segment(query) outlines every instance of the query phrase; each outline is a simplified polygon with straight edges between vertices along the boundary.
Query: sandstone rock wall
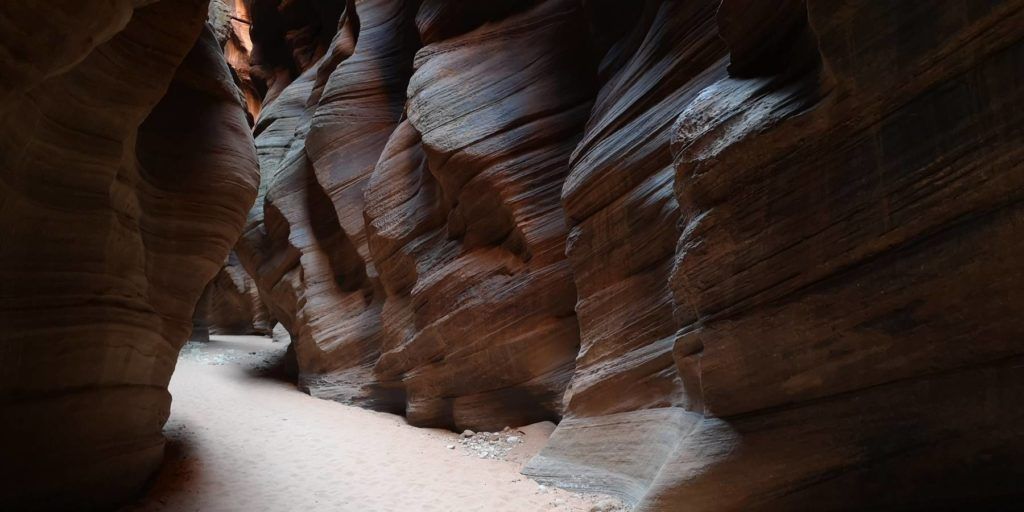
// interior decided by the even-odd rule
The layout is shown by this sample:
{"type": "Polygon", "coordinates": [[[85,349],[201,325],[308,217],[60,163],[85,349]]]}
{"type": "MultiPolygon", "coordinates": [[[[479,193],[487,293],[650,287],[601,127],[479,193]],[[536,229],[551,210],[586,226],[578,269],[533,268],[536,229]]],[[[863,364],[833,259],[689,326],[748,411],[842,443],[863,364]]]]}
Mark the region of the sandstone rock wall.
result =
{"type": "MultiPolygon", "coordinates": [[[[617,493],[643,510],[834,509],[990,504],[1014,495],[1015,470],[1004,469],[1022,448],[1018,421],[1022,324],[1015,313],[1024,277],[1017,261],[1022,177],[1022,2],[722,1],[365,1],[347,1],[328,44],[323,17],[281,16],[274,23],[321,36],[277,40],[278,59],[263,58],[263,76],[276,76],[255,131],[267,186],[250,217],[241,258],[294,340],[303,386],[317,396],[403,413],[415,424],[463,428],[563,418],[550,444],[524,472],[562,485],[617,493]]],[[[266,33],[254,15],[254,33],[266,33]]]]}
{"type": "MultiPolygon", "coordinates": [[[[1014,206],[1022,198],[1024,125],[1019,106],[1024,97],[1018,78],[1024,56],[1024,6],[1019,2],[989,3],[946,1],[920,6],[866,2],[806,2],[806,29],[795,28],[789,53],[814,57],[817,63],[798,59],[761,69],[752,78],[723,80],[683,111],[674,134],[677,197],[687,205],[672,280],[680,326],[675,355],[687,389],[703,414],[724,419],[741,448],[703,475],[690,469],[695,444],[713,444],[719,433],[697,428],[656,483],[651,509],[682,501],[707,510],[725,506],[788,509],[812,502],[824,509],[903,507],[979,507],[1013,495],[1019,466],[1005,464],[1024,448],[1019,412],[1012,406],[1024,389],[1019,366],[1024,328],[1012,312],[1024,297],[1024,268],[1018,262],[1021,212],[1014,206]],[[726,501],[713,488],[731,485],[741,474],[766,476],[743,479],[747,491],[726,501]]],[[[758,33],[738,31],[726,37],[732,47],[751,48],[758,33]]]]}
{"type": "Polygon", "coordinates": [[[107,508],[136,491],[160,459],[169,400],[166,385],[198,302],[201,321],[241,330],[252,289],[232,260],[215,280],[232,247],[267,308],[289,333],[303,387],[317,396],[405,414],[414,425],[485,429],[549,419],[561,421],[549,444],[524,472],[559,485],[615,493],[643,510],[814,510],[1001,507],[1020,499],[1024,337],[1022,243],[1024,180],[1024,1],[717,0],[420,0],[218,0],[211,10],[200,0],[73,1],[0,5],[0,403],[0,508],[107,508]]]}
{"type": "Polygon", "coordinates": [[[208,22],[223,50],[225,58],[232,72],[233,77],[243,97],[250,123],[254,122],[262,106],[263,93],[257,83],[252,71],[254,46],[251,38],[252,20],[251,11],[253,0],[210,0],[208,22]]]}
{"type": "Polygon", "coordinates": [[[161,430],[171,402],[166,389],[179,349],[190,332],[192,310],[206,282],[213,277],[237,237],[255,194],[258,176],[254,148],[244,114],[218,44],[209,31],[202,35],[207,3],[193,0],[156,1],[10,2],[0,6],[0,258],[0,458],[0,510],[64,509],[77,510],[109,509],[139,490],[164,454],[161,430]]]}
{"type": "Polygon", "coordinates": [[[572,408],[550,445],[526,472],[588,487],[617,490],[640,504],[640,510],[671,510],[684,504],[688,510],[822,510],[997,506],[1012,498],[1018,471],[1006,465],[1024,446],[1014,401],[1019,400],[1022,382],[1015,369],[1022,350],[1020,325],[1008,308],[1019,301],[1023,274],[1012,256],[1020,220],[1012,205],[1020,199],[1022,118],[1005,107],[1022,101],[1020,87],[1001,87],[1019,65],[1024,34],[1020,3],[939,2],[923,10],[904,4],[861,2],[789,2],[770,13],[771,28],[760,25],[756,2],[723,2],[717,11],[718,32],[729,48],[728,76],[720,75],[683,106],[671,131],[675,198],[679,206],[679,234],[669,278],[676,333],[669,340],[681,391],[671,407],[603,416],[572,408]],[[660,462],[657,468],[620,455],[630,449],[660,462]]]}
{"type": "Polygon", "coordinates": [[[588,61],[578,57],[585,53],[585,31],[576,2],[548,2],[456,35],[454,28],[440,29],[421,11],[418,23],[421,34],[445,33],[447,37],[427,44],[417,53],[416,68],[408,87],[407,121],[395,132],[382,156],[366,196],[371,249],[388,296],[384,312],[385,348],[376,368],[377,375],[401,380],[407,394],[406,413],[412,423],[487,429],[557,417],[578,344],[571,273],[563,252],[566,228],[558,200],[569,157],[589,108],[588,61]]]}
{"type": "Polygon", "coordinates": [[[275,322],[266,307],[253,278],[243,269],[235,253],[231,252],[223,267],[207,285],[196,311],[196,317],[201,315],[204,323],[211,334],[224,335],[270,335],[275,322]]]}
{"type": "Polygon", "coordinates": [[[323,57],[267,104],[255,127],[267,189],[251,220],[239,252],[293,338],[305,388],[315,395],[405,413],[416,424],[484,428],[558,417],[577,348],[574,287],[563,249],[567,229],[558,202],[569,155],[579,136],[590,102],[586,40],[576,2],[548,2],[487,25],[494,15],[485,8],[458,27],[442,27],[414,2],[367,1],[351,3],[340,17],[337,32],[323,57]],[[439,40],[420,49],[420,34],[436,34],[439,40]],[[452,89],[479,92],[451,98],[452,89]]]}
{"type": "MultiPolygon", "coordinates": [[[[548,448],[525,469],[529,475],[622,495],[627,501],[638,502],[676,445],[691,426],[683,408],[690,404],[673,357],[677,326],[673,313],[674,303],[670,283],[679,231],[680,206],[673,188],[676,174],[670,143],[677,116],[706,88],[727,76],[728,50],[717,32],[716,15],[718,1],[646,2],[637,6],[633,26],[610,45],[598,69],[603,80],[583,138],[572,157],[572,171],[563,190],[564,210],[573,227],[567,248],[579,294],[576,310],[580,320],[581,346],[569,392],[567,413],[548,448]]],[[[594,5],[592,15],[600,30],[608,30],[618,5],[594,5]]]]}

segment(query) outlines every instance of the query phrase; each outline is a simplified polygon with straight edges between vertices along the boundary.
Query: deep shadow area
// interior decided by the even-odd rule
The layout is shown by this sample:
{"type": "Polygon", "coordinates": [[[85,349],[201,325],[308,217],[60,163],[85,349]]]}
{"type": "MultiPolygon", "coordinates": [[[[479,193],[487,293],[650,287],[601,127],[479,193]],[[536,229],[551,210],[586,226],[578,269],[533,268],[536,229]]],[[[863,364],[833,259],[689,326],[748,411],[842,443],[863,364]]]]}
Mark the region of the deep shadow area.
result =
{"type": "MultiPolygon", "coordinates": [[[[165,428],[164,434],[167,439],[162,466],[147,485],[143,495],[147,502],[166,505],[172,495],[188,491],[191,482],[199,478],[201,469],[196,452],[196,440],[191,438],[187,425],[178,424],[165,428]]],[[[120,508],[120,512],[129,512],[137,509],[136,504],[120,508]]]]}
{"type": "Polygon", "coordinates": [[[295,384],[298,377],[298,367],[295,354],[294,346],[289,342],[286,349],[282,352],[274,352],[266,356],[262,363],[246,369],[246,373],[254,378],[261,379],[268,379],[295,384]]]}

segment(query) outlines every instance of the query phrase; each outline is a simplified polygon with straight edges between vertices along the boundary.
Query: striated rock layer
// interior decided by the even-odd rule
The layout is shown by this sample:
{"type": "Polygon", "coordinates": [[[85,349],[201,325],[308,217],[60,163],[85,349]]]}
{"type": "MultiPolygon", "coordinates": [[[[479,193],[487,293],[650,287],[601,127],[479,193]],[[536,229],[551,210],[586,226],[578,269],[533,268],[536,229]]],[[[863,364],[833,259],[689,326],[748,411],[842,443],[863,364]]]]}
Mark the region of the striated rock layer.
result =
{"type": "MultiPolygon", "coordinates": [[[[728,47],[729,62],[706,65],[705,78],[679,87],[687,95],[672,130],[670,182],[678,208],[679,231],[667,277],[676,332],[663,338],[673,362],[649,366],[629,382],[646,383],[674,372],[673,394],[633,412],[600,407],[607,392],[583,401],[580,394],[615,378],[632,358],[617,356],[607,367],[587,372],[588,351],[581,351],[568,414],[550,444],[525,472],[578,486],[615,491],[639,503],[639,510],[829,510],[1000,506],[1019,498],[1017,459],[1024,446],[1018,403],[1024,384],[1019,368],[1024,328],[1011,310],[1022,300],[1024,273],[1014,254],[1019,253],[1024,118],[1019,115],[1024,92],[1017,77],[1024,54],[1024,3],[935,2],[926,6],[849,0],[841,2],[786,2],[761,16],[757,2],[726,1],[717,8],[717,32],[728,47]]],[[[583,188],[601,184],[601,168],[576,165],[581,185],[564,189],[570,215],[583,188]]],[[[699,48],[694,16],[686,15],[690,28],[670,36],[692,50],[699,48]]],[[[630,325],[636,317],[605,315],[610,325],[630,325]]],[[[650,395],[641,388],[628,394],[633,400],[650,395]]],[[[579,309],[587,348],[586,315],[579,309]]],[[[589,295],[581,283],[581,305],[589,295]]],[[[587,278],[577,265],[576,281],[587,278]]]]}
{"type": "Polygon", "coordinates": [[[414,424],[456,427],[488,428],[560,417],[563,393],[578,349],[574,283],[563,250],[567,228],[558,201],[567,163],[590,106],[589,69],[585,28],[575,1],[547,2],[495,22],[486,8],[460,26],[447,27],[414,2],[383,0],[350,3],[340,17],[337,32],[321,59],[267,104],[255,127],[267,188],[252,215],[239,254],[292,337],[304,387],[314,395],[407,414],[414,424]],[[438,38],[417,51],[422,41],[438,38]]]}
{"type": "MultiPolygon", "coordinates": [[[[581,346],[569,392],[566,416],[548,446],[524,471],[532,476],[580,487],[616,493],[632,503],[640,500],[679,440],[693,425],[683,409],[690,402],[673,358],[677,327],[670,279],[679,232],[680,205],[673,189],[676,174],[670,144],[675,119],[704,89],[727,76],[728,50],[718,33],[716,19],[717,1],[651,2],[636,5],[630,15],[634,25],[609,44],[597,71],[602,83],[583,138],[571,159],[572,171],[561,194],[566,214],[573,226],[567,248],[579,294],[576,310],[580,320],[581,346]]],[[[593,5],[590,14],[599,32],[617,28],[616,6],[593,5]]]]}
{"type": "Polygon", "coordinates": [[[193,0],[9,3],[0,6],[0,203],[0,408],[0,510],[66,509],[77,510],[108,509],[137,492],[162,459],[164,441],[160,433],[171,403],[166,389],[179,349],[190,332],[193,306],[235,242],[255,193],[258,178],[254,150],[244,113],[220,48],[210,31],[203,32],[207,3],[193,0]]]}
{"type": "Polygon", "coordinates": [[[486,429],[547,419],[561,421],[549,444],[524,472],[559,485],[615,493],[642,510],[793,510],[997,508],[1020,500],[1024,347],[1022,237],[1024,186],[1024,1],[714,0],[420,0],[217,0],[86,0],[4,4],[0,9],[0,406],[0,508],[109,508],[139,488],[161,458],[168,383],[177,351],[194,325],[222,332],[259,331],[260,301],[288,332],[302,387],[316,396],[404,414],[415,425],[486,429]]]}
{"type": "Polygon", "coordinates": [[[562,418],[550,444],[524,472],[566,486],[613,492],[645,510],[837,509],[993,505],[1017,496],[1015,460],[1024,442],[1017,411],[1024,380],[1017,369],[1024,345],[1017,313],[1024,276],[1017,261],[1022,187],[1022,1],[949,0],[931,3],[801,0],[768,3],[745,0],[350,1],[330,13],[311,0],[253,10],[253,68],[270,84],[255,130],[266,187],[251,216],[238,255],[294,341],[303,386],[314,395],[406,414],[415,425],[482,428],[562,418]]]}
{"type": "Polygon", "coordinates": [[[271,335],[274,323],[253,279],[242,267],[236,254],[231,252],[227,261],[214,278],[207,285],[196,311],[196,316],[200,316],[200,307],[206,308],[201,312],[204,323],[211,334],[226,335],[271,335]]]}
{"type": "Polygon", "coordinates": [[[374,372],[381,378],[400,379],[406,394],[406,414],[412,423],[490,429],[560,416],[563,392],[577,352],[578,327],[573,310],[575,292],[564,250],[566,226],[559,204],[559,193],[567,172],[567,161],[590,106],[589,61],[586,57],[586,30],[576,1],[550,1],[462,33],[421,12],[417,21],[423,38],[442,33],[447,37],[431,41],[416,54],[416,69],[408,87],[407,120],[395,131],[377,166],[365,199],[371,251],[388,296],[384,307],[385,345],[374,372]]]}
{"type": "Polygon", "coordinates": [[[262,103],[263,94],[255,82],[251,67],[252,61],[253,44],[251,36],[252,21],[250,11],[253,0],[210,0],[208,22],[222,48],[233,77],[243,97],[250,123],[258,116],[262,103]]]}

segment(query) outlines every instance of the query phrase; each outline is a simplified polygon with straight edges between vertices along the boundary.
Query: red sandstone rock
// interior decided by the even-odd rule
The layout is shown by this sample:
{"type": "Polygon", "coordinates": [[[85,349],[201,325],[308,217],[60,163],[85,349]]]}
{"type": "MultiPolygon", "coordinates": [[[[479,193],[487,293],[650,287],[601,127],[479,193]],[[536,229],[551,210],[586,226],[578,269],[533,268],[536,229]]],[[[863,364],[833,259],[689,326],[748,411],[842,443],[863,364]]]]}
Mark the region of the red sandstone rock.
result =
{"type": "Polygon", "coordinates": [[[717,434],[698,429],[678,448],[656,483],[650,510],[685,501],[698,511],[727,508],[792,509],[983,507],[1015,492],[1019,471],[1003,462],[1024,450],[1018,406],[1024,386],[1018,362],[1024,333],[1012,306],[1024,302],[1024,268],[1019,264],[1021,215],[1014,205],[1024,190],[1022,117],[1006,105],[1024,102],[1024,89],[1005,85],[1024,59],[1024,3],[979,6],[955,1],[931,3],[927,14],[910,5],[852,1],[807,3],[805,34],[794,34],[783,58],[751,80],[727,79],[704,91],[682,114],[674,136],[678,200],[687,206],[672,281],[680,326],[675,355],[695,411],[721,418],[740,448],[703,472],[693,472],[694,464],[705,464],[695,446],[715,445],[717,434]],[[743,479],[743,491],[721,495],[737,479],[743,479]]]}
{"type": "Polygon", "coordinates": [[[994,86],[1011,75],[1022,36],[1019,2],[983,7],[950,0],[937,16],[910,5],[865,3],[706,1],[465,2],[424,0],[415,17],[422,44],[406,95],[351,96],[349,87],[402,81],[400,75],[365,73],[387,59],[359,51],[377,23],[364,24],[387,2],[351,2],[317,70],[292,83],[257,128],[266,170],[276,174],[262,216],[250,217],[259,286],[288,291],[286,303],[305,386],[316,395],[405,413],[417,425],[478,426],[565,415],[549,446],[525,471],[557,483],[618,494],[646,510],[775,508],[927,506],[934,495],[949,503],[995,500],[1014,480],[997,475],[998,457],[972,463],[999,443],[1001,457],[1019,451],[1012,403],[1020,388],[1011,363],[1022,351],[1015,314],[1021,275],[1013,259],[1021,121],[1013,115],[1020,95],[994,86]],[[957,394],[941,406],[924,407],[914,397],[957,394]],[[875,482],[860,468],[871,466],[887,476],[875,482]],[[958,407],[971,412],[956,420],[939,421],[958,407]],[[959,439],[938,453],[943,432],[959,439]],[[920,446],[921,455],[898,453],[909,445],[920,446]],[[970,467],[978,476],[954,473],[952,467],[970,467]]]}
{"type": "MultiPolygon", "coordinates": [[[[429,44],[417,53],[416,71],[410,82],[406,123],[396,130],[378,165],[366,196],[371,253],[388,296],[383,311],[385,346],[374,371],[381,378],[400,382],[406,393],[406,415],[413,424],[488,429],[558,417],[562,409],[562,395],[576,355],[578,330],[573,308],[575,292],[564,250],[566,226],[558,201],[569,158],[590,106],[589,68],[581,12],[573,1],[548,1],[523,12],[429,44]]],[[[420,33],[437,33],[421,16],[420,33]]]]}
{"type": "Polygon", "coordinates": [[[320,96],[310,122],[305,149],[314,178],[311,190],[325,214],[314,226],[313,232],[325,254],[334,300],[329,315],[322,324],[330,329],[314,336],[311,344],[300,343],[295,346],[301,370],[300,384],[314,395],[389,410],[401,410],[392,393],[379,391],[371,369],[381,354],[381,309],[384,304],[384,291],[368,246],[363,194],[380,154],[402,115],[406,87],[412,71],[412,58],[418,44],[414,23],[415,2],[389,0],[362,1],[346,11],[345,19],[319,72],[313,95],[320,96]]]}
{"type": "MultiPolygon", "coordinates": [[[[302,386],[317,396],[405,414],[413,424],[479,429],[561,418],[549,445],[524,472],[559,485],[615,493],[643,510],[824,510],[1002,506],[1019,498],[1022,394],[1022,195],[1024,2],[933,2],[600,0],[249,0],[214,5],[214,25],[253,115],[262,186],[235,251],[291,340],[302,386]]],[[[18,464],[3,480],[1,503],[111,503],[137,487],[159,458],[167,379],[201,290],[225,258],[254,188],[252,152],[236,90],[207,36],[171,78],[199,31],[202,2],[163,0],[143,9],[127,1],[0,6],[0,253],[4,434],[4,458],[18,464]]],[[[229,267],[211,284],[207,312],[215,325],[242,325],[244,278],[229,267]]]]}
{"type": "MultiPolygon", "coordinates": [[[[634,503],[641,499],[674,445],[692,424],[681,407],[688,405],[673,356],[677,326],[673,314],[673,296],[669,283],[677,241],[679,205],[672,189],[675,173],[669,145],[676,116],[705,88],[726,76],[727,50],[715,27],[716,1],[695,2],[647,2],[637,16],[633,31],[624,33],[605,58],[599,71],[605,77],[583,139],[572,158],[572,171],[563,190],[563,205],[573,225],[567,248],[579,294],[576,310],[580,320],[581,347],[568,396],[567,420],[557,430],[549,446],[525,468],[528,475],[562,481],[574,479],[585,488],[615,493],[634,503]],[[622,450],[636,455],[622,456],[622,450]]],[[[608,14],[597,11],[594,15],[598,21],[608,14]]]]}
{"type": "Polygon", "coordinates": [[[248,127],[218,45],[209,32],[198,40],[207,11],[203,1],[165,0],[132,10],[132,2],[16,2],[0,6],[3,47],[9,49],[58,32],[68,35],[58,47],[39,45],[30,52],[3,53],[0,134],[0,319],[3,335],[0,356],[0,459],[0,510],[107,508],[137,492],[162,459],[162,428],[171,401],[166,389],[180,347],[190,332],[192,308],[236,239],[256,189],[256,162],[248,127]],[[28,27],[35,32],[28,40],[18,40],[28,27]]]}
{"type": "Polygon", "coordinates": [[[205,304],[202,298],[199,303],[205,306],[204,318],[210,333],[224,335],[271,334],[273,321],[262,299],[254,281],[241,266],[236,255],[233,251],[229,256],[228,260],[204,291],[205,304]]]}
{"type": "MultiPolygon", "coordinates": [[[[719,75],[693,91],[673,129],[674,185],[681,227],[671,269],[672,305],[678,332],[667,339],[682,385],[668,407],[598,416],[572,407],[550,444],[525,472],[585,487],[616,491],[639,503],[639,510],[829,510],[997,506],[1014,495],[1019,472],[1012,463],[1024,447],[1019,424],[1021,329],[1009,306],[1023,301],[1024,274],[1016,260],[1020,221],[1013,205],[1021,189],[1021,118],[1005,107],[1024,100],[1020,89],[999,85],[1018,68],[1024,46],[1020,2],[983,7],[953,1],[930,5],[927,14],[907,5],[852,1],[784,3],[763,26],[756,2],[725,1],[718,11],[719,32],[730,48],[730,77],[719,75]]],[[[615,374],[592,372],[583,382],[604,383],[615,374]]],[[[573,208],[573,188],[566,187],[566,207],[573,208]]],[[[578,307],[586,345],[586,315],[578,307]]]]}
{"type": "MultiPolygon", "coordinates": [[[[589,89],[579,87],[590,63],[585,58],[585,33],[572,2],[552,2],[502,21],[456,34],[420,50],[414,75],[411,60],[417,39],[413,4],[390,1],[360,2],[343,13],[338,31],[324,58],[268,104],[256,126],[267,190],[263,204],[253,215],[240,254],[293,337],[303,386],[315,395],[408,414],[416,424],[486,428],[559,417],[562,396],[576,353],[575,293],[563,251],[565,226],[557,201],[568,158],[589,106],[589,89]],[[458,87],[470,87],[454,102],[448,94],[458,87]],[[404,109],[410,120],[395,131],[404,109]],[[405,90],[411,75],[410,100],[406,107],[405,90]],[[428,189],[414,189],[421,180],[429,180],[428,189]],[[516,81],[534,86],[517,91],[516,81]],[[496,57],[480,63],[481,53],[496,57]],[[431,155],[406,160],[403,155],[431,155]]],[[[419,19],[420,30],[430,31],[429,22],[419,19]]]]}
{"type": "Polygon", "coordinates": [[[259,88],[254,82],[251,69],[253,44],[250,34],[252,23],[249,11],[253,0],[211,0],[208,21],[223,49],[225,58],[242,93],[251,123],[257,117],[262,106],[262,95],[259,88]]]}

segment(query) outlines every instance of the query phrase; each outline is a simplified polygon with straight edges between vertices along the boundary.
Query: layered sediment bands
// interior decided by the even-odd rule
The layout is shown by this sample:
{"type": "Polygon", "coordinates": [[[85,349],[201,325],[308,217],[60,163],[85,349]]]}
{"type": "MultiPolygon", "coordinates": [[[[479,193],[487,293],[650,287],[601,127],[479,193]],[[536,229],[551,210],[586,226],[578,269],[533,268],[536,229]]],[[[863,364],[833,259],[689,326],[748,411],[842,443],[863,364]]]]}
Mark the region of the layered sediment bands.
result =
{"type": "Polygon", "coordinates": [[[634,32],[626,35],[620,45],[634,45],[617,51],[630,53],[601,87],[584,136],[571,161],[572,170],[563,190],[563,204],[573,226],[566,250],[572,264],[580,298],[575,310],[580,317],[581,347],[569,400],[569,415],[588,416],[679,404],[677,380],[670,352],[676,328],[672,316],[672,297],[668,282],[676,240],[678,208],[672,189],[674,172],[669,144],[672,126],[678,113],[706,86],[723,77],[727,51],[718,37],[714,20],[716,2],[647,2],[634,32]]]}
{"type": "Polygon", "coordinates": [[[250,76],[259,96],[266,102],[272,101],[304,71],[315,66],[326,53],[339,27],[339,18],[353,0],[242,0],[251,21],[250,39],[254,45],[249,63],[250,76]]]}
{"type": "MultiPolygon", "coordinates": [[[[577,224],[568,245],[579,290],[582,345],[566,419],[526,472],[572,486],[611,490],[638,502],[641,510],[845,509],[993,505],[1014,499],[1019,470],[1005,468],[1024,448],[1016,404],[1021,395],[1021,326],[1010,309],[1021,300],[1023,272],[1012,255],[1020,252],[1022,161],[1021,87],[1003,87],[1020,67],[1024,50],[1021,2],[982,6],[952,1],[927,8],[849,0],[844,2],[789,2],[774,9],[764,27],[755,2],[725,1],[717,11],[718,31],[729,49],[728,77],[719,60],[693,81],[675,86],[688,97],[674,107],[679,119],[668,133],[672,138],[672,166],[657,192],[672,188],[677,209],[661,225],[679,223],[678,243],[662,249],[670,263],[647,289],[670,283],[670,295],[651,316],[603,314],[606,327],[640,325],[652,332],[642,358],[630,356],[630,337],[619,334],[607,349],[589,341],[589,269],[585,259],[588,197],[618,197],[575,179],[589,148],[585,137],[564,191],[565,209],[577,224]],[[587,363],[606,356],[603,367],[587,363]]],[[[604,223],[598,234],[617,243],[644,231],[634,227],[615,235],[604,223]]],[[[654,294],[634,299],[613,287],[611,304],[629,306],[654,294]]],[[[673,30],[670,37],[682,41],[695,35],[692,30],[673,30]]],[[[629,268],[629,258],[618,256],[612,268],[629,268]]],[[[621,212],[620,218],[639,218],[640,208],[621,212]]],[[[599,275],[615,276],[606,263],[599,275]]],[[[620,163],[628,148],[614,151],[620,163]]]]}
{"type": "MultiPolygon", "coordinates": [[[[578,4],[571,1],[548,1],[522,12],[425,46],[416,56],[416,71],[409,84],[408,121],[396,130],[384,152],[366,196],[371,253],[388,296],[384,309],[385,347],[375,370],[382,380],[400,380],[407,395],[406,414],[412,424],[486,428],[557,418],[562,411],[562,395],[577,351],[578,329],[573,309],[576,298],[569,265],[563,254],[567,227],[559,205],[559,193],[568,169],[568,158],[589,111],[592,92],[587,81],[593,64],[586,57],[586,31],[578,4]]],[[[435,33],[428,20],[419,18],[421,33],[435,33]]]]}
{"type": "Polygon", "coordinates": [[[1017,408],[1023,386],[1019,367],[1024,329],[1012,309],[1024,299],[1024,272],[1019,262],[1024,186],[1024,117],[1019,113],[1024,96],[1018,77],[1024,58],[1024,2],[979,5],[952,1],[929,5],[929,16],[915,6],[854,1],[807,3],[806,21],[814,37],[796,37],[794,53],[806,55],[807,40],[816,42],[822,65],[793,75],[791,68],[764,69],[756,79],[724,79],[685,110],[675,131],[676,186],[686,228],[680,240],[672,282],[681,325],[675,352],[688,394],[699,395],[700,412],[725,419],[743,447],[706,473],[692,471],[695,445],[714,445],[714,436],[698,431],[678,449],[677,462],[666,468],[652,508],[685,501],[699,511],[726,507],[792,509],[808,504],[825,509],[993,505],[1015,493],[1020,470],[1005,464],[1024,449],[1017,408]],[[739,493],[732,486],[738,478],[746,482],[739,493]],[[722,488],[734,489],[723,502],[722,488]]]}
{"type": "MultiPolygon", "coordinates": [[[[687,404],[672,355],[676,330],[669,279],[677,240],[679,209],[673,189],[675,171],[669,145],[675,118],[703,89],[726,76],[727,50],[718,35],[715,19],[717,2],[651,2],[647,2],[636,16],[636,27],[608,46],[609,50],[599,70],[605,78],[578,148],[574,152],[562,197],[566,214],[573,225],[567,246],[579,295],[576,311],[580,324],[581,345],[567,399],[566,419],[547,449],[527,467],[526,474],[563,481],[574,479],[574,485],[620,493],[632,502],[640,499],[673,445],[686,430],[675,426],[684,411],[670,409],[687,404]],[[580,443],[605,446],[600,449],[572,449],[580,443]],[[639,437],[635,432],[652,430],[659,434],[639,437]],[[625,446],[638,457],[621,456],[625,446]],[[586,433],[584,442],[571,432],[586,433]]],[[[592,12],[599,21],[608,14],[598,10],[592,12]]]]}
{"type": "Polygon", "coordinates": [[[478,2],[471,0],[421,0],[417,20],[421,39],[425,45],[464,34],[488,22],[497,22],[542,2],[538,0],[494,0],[487,2],[478,2]]]}
{"type": "MultiPolygon", "coordinates": [[[[297,266],[301,261],[301,246],[295,245],[305,239],[299,237],[309,232],[308,228],[296,228],[296,243],[291,240],[292,227],[282,213],[281,205],[287,203],[289,195],[286,180],[295,178],[284,172],[286,156],[293,160],[299,157],[304,164],[304,145],[292,150],[293,145],[301,144],[309,120],[303,121],[306,100],[312,88],[315,70],[310,68],[277,97],[263,106],[254,130],[255,140],[261,173],[260,187],[256,201],[248,216],[245,229],[235,249],[242,265],[254,279],[272,316],[294,333],[303,325],[295,320],[298,300],[295,294],[296,287],[291,284],[302,275],[297,266]],[[277,203],[271,207],[271,197],[277,203]]],[[[305,186],[291,187],[295,193],[303,194],[294,207],[282,211],[293,211],[308,219],[305,197],[305,186]]],[[[307,173],[301,177],[304,183],[309,179],[307,173]]],[[[308,224],[308,220],[302,220],[302,226],[308,224]]]]}
{"type": "MultiPolygon", "coordinates": [[[[53,67],[48,55],[13,88],[0,114],[0,257],[2,348],[0,355],[0,405],[5,420],[0,428],[0,508],[7,510],[109,508],[136,492],[160,462],[163,450],[161,431],[171,401],[166,389],[178,351],[191,330],[191,314],[206,282],[216,273],[242,227],[258,178],[254,150],[245,117],[218,45],[209,32],[197,42],[207,13],[205,1],[165,0],[114,15],[107,9],[89,10],[87,1],[72,15],[51,19],[44,14],[58,8],[32,4],[45,30],[65,30],[96,45],[72,48],[82,53],[53,67]]],[[[0,7],[5,26],[25,13],[25,2],[0,7]]],[[[38,54],[18,54],[29,60],[38,54]]]]}
{"type": "Polygon", "coordinates": [[[316,319],[329,317],[336,309],[338,288],[330,271],[329,259],[315,235],[313,220],[330,225],[335,213],[323,199],[305,154],[305,137],[313,108],[305,108],[317,71],[311,67],[273,101],[266,104],[256,125],[256,141],[263,180],[256,207],[250,212],[245,231],[236,248],[240,261],[257,283],[272,315],[289,330],[294,344],[308,347],[307,353],[315,349],[317,340],[325,337],[320,329],[330,331],[330,324],[316,319]]]}
{"type": "MultiPolygon", "coordinates": [[[[227,261],[211,282],[208,284],[200,303],[205,308],[202,312],[210,333],[221,335],[271,334],[273,321],[268,310],[264,304],[254,281],[242,267],[235,253],[231,252],[227,261]]],[[[197,315],[201,312],[197,304],[197,315]]]]}
{"type": "Polygon", "coordinates": [[[373,380],[364,374],[379,356],[382,293],[368,253],[362,217],[362,194],[365,183],[402,112],[404,94],[417,41],[413,23],[415,11],[407,2],[375,1],[348,7],[341,17],[337,34],[324,57],[268,104],[257,125],[257,142],[268,187],[263,202],[252,214],[240,255],[266,296],[273,314],[289,329],[299,363],[303,387],[315,395],[386,409],[401,407],[385,397],[358,390],[373,380]]]}
{"type": "Polygon", "coordinates": [[[253,43],[250,35],[252,22],[249,10],[253,0],[211,0],[208,23],[212,28],[223,50],[226,61],[243,96],[250,121],[254,121],[262,107],[262,92],[254,82],[251,69],[253,43]]]}
{"type": "Polygon", "coordinates": [[[1023,433],[1018,427],[1023,327],[1017,315],[1024,275],[1014,255],[1021,253],[1022,136],[1024,3],[945,0],[925,5],[860,0],[757,2],[748,0],[619,2],[600,0],[465,2],[348,1],[330,29],[310,0],[254,14],[254,55],[268,84],[268,101],[255,126],[266,187],[252,214],[238,254],[293,339],[303,385],[318,396],[406,414],[417,425],[484,428],[563,417],[547,447],[525,473],[563,485],[615,493],[645,510],[845,509],[988,505],[1016,496],[1023,433]]]}
{"type": "Polygon", "coordinates": [[[552,1],[496,20],[487,8],[459,34],[454,29],[434,30],[415,2],[361,1],[347,6],[326,55],[267,105],[257,123],[257,142],[268,187],[263,201],[252,214],[239,254],[266,296],[273,314],[287,326],[294,342],[302,386],[317,396],[405,413],[416,424],[487,428],[558,417],[578,345],[573,281],[563,253],[566,229],[558,198],[571,149],[575,146],[591,103],[585,27],[574,2],[552,1]],[[443,33],[446,37],[419,50],[420,33],[443,33]]]}
{"type": "Polygon", "coordinates": [[[4,111],[9,103],[21,101],[21,94],[51,77],[69,70],[89,55],[95,47],[107,41],[124,28],[132,16],[137,0],[84,0],[77,2],[11,2],[4,6],[0,20],[0,52],[4,57],[0,62],[0,112],[4,111]]]}
{"type": "Polygon", "coordinates": [[[332,330],[316,338],[316,346],[306,350],[297,344],[296,352],[302,364],[301,384],[315,396],[360,404],[379,409],[402,411],[401,397],[376,385],[372,369],[379,356],[382,342],[381,321],[384,293],[368,244],[364,211],[364,191],[384,147],[403,114],[405,92],[412,69],[413,55],[420,45],[414,22],[417,2],[389,0],[355,2],[346,13],[345,20],[319,73],[317,87],[322,91],[306,137],[306,150],[318,188],[314,191],[321,205],[331,216],[322,219],[315,233],[328,257],[326,270],[337,290],[335,308],[327,322],[332,330]]]}

